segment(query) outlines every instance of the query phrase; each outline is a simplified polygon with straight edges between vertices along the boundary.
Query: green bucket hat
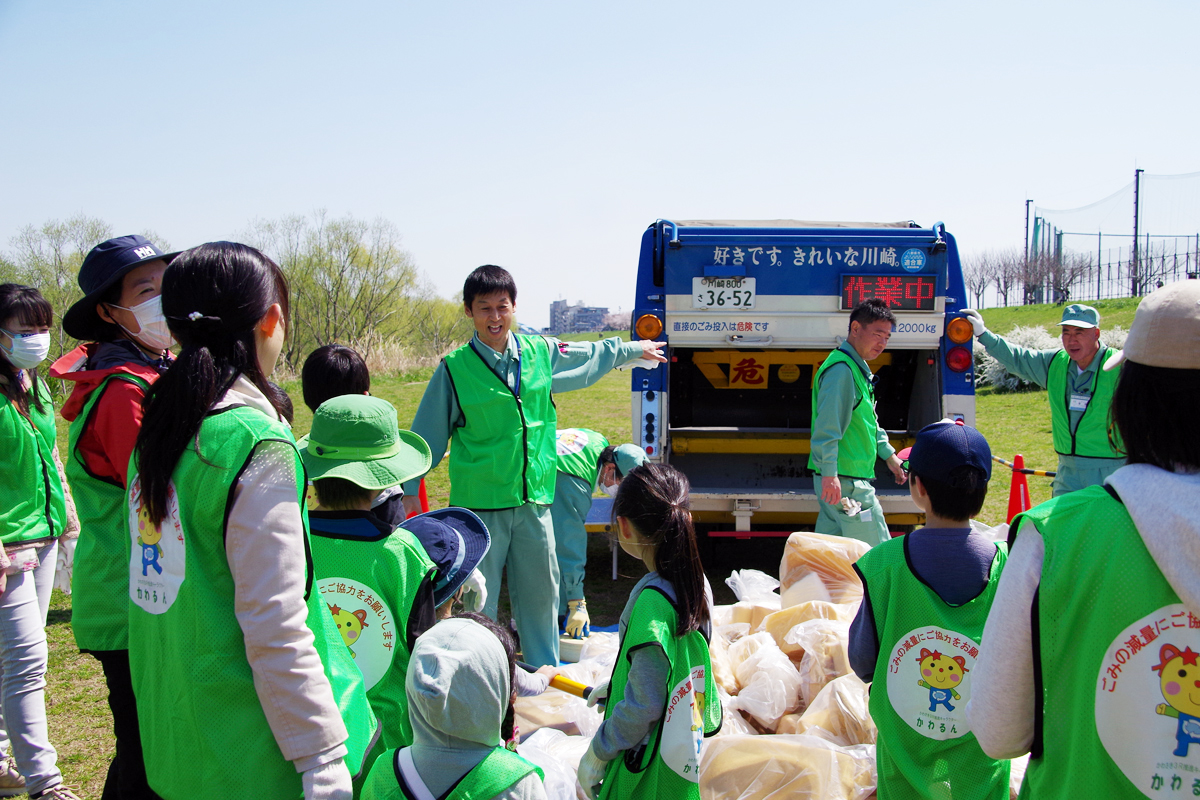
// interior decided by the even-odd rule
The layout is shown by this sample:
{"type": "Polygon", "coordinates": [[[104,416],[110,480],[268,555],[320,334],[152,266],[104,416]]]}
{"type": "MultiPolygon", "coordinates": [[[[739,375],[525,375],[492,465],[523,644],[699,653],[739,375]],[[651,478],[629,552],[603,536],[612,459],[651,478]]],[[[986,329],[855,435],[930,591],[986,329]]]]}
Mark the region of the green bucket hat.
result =
{"type": "Polygon", "coordinates": [[[316,409],[310,433],[298,442],[309,479],[341,478],[369,490],[381,490],[425,474],[431,468],[430,448],[420,436],[410,431],[398,429],[396,408],[385,400],[365,395],[352,394],[331,398],[316,409]]]}

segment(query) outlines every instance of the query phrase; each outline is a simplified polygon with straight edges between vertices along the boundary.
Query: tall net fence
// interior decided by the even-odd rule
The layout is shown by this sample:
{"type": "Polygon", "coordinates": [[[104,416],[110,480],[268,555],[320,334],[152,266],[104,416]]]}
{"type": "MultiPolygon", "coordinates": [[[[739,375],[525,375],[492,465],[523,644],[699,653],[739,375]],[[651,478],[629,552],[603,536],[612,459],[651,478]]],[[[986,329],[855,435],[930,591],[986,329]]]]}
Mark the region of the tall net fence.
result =
{"type": "Polygon", "coordinates": [[[1017,302],[1046,302],[1140,296],[1174,280],[1196,279],[1200,271],[1200,172],[1176,175],[1139,174],[1133,181],[1107,197],[1083,207],[1071,209],[1032,208],[1028,260],[1031,265],[1023,270],[1021,291],[1015,295],[1017,302]]]}

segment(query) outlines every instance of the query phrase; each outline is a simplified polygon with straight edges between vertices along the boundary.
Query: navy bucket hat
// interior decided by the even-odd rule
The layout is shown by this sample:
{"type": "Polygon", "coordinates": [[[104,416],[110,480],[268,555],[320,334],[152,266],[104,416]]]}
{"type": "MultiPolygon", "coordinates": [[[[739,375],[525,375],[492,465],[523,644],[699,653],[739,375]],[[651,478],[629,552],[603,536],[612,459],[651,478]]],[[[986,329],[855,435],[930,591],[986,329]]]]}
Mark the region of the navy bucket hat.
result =
{"type": "Polygon", "coordinates": [[[110,338],[114,327],[100,318],[95,309],[103,294],[133,268],[150,261],[161,259],[169,263],[180,251],[165,253],[143,236],[134,234],[110,239],[95,246],[84,259],[78,275],[78,283],[85,296],[70,307],[63,319],[63,327],[66,333],[75,339],[89,341],[110,338]]]}
{"type": "Polygon", "coordinates": [[[434,585],[435,606],[440,606],[453,596],[486,554],[490,546],[490,534],[485,524],[475,513],[463,508],[450,507],[421,514],[406,520],[398,526],[408,531],[416,537],[437,569],[434,585]]]}

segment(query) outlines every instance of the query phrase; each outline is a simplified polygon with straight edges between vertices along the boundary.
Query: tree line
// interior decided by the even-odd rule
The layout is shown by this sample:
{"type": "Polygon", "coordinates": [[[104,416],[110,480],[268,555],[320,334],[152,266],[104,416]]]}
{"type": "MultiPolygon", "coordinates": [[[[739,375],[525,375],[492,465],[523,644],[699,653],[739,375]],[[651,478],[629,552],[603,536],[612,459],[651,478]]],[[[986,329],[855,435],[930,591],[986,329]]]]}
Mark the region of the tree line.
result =
{"type": "MultiPolygon", "coordinates": [[[[462,313],[461,298],[441,298],[430,280],[418,269],[410,253],[401,247],[401,236],[395,224],[383,218],[367,221],[351,216],[332,218],[323,210],[309,215],[294,215],[272,220],[256,220],[234,238],[260,249],[278,263],[289,281],[290,325],[282,358],[289,370],[297,373],[308,353],[324,344],[335,342],[352,345],[368,358],[377,349],[400,347],[416,358],[436,358],[471,336],[471,323],[462,313]]],[[[51,357],[57,357],[77,345],[61,328],[61,315],[82,296],[76,279],[84,257],[95,245],[118,234],[104,220],[83,215],[22,227],[0,255],[0,282],[15,282],[37,287],[54,308],[56,319],[51,357]]],[[[167,253],[172,244],[151,230],[139,231],[167,253]]]]}
{"type": "Polygon", "coordinates": [[[1095,262],[1091,256],[1067,252],[1026,257],[1020,247],[1000,250],[992,250],[966,257],[963,262],[963,273],[967,290],[974,298],[974,307],[982,307],[984,294],[989,287],[994,287],[1002,306],[1069,301],[1072,289],[1095,274],[1095,262]]]}

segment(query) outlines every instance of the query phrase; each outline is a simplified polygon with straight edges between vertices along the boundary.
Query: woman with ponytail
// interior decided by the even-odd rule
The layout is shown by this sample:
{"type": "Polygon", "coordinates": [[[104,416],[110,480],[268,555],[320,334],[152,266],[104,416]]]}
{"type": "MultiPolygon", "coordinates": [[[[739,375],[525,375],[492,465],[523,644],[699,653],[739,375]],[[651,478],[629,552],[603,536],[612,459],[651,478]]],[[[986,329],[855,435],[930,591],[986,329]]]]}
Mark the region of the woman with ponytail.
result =
{"type": "Polygon", "coordinates": [[[670,466],[652,463],[634,468],[622,480],[613,507],[621,549],[643,562],[650,573],[636,584],[619,620],[620,649],[611,680],[593,690],[588,705],[606,697],[605,718],[579,765],[579,788],[590,798],[699,798],[699,753],[702,738],[718,732],[722,717],[709,655],[711,592],[701,564],[689,508],[689,485],[685,476],[670,466]]]}
{"type": "Polygon", "coordinates": [[[56,563],[58,540],[68,525],[67,497],[58,462],[55,419],[49,389],[35,370],[49,353],[52,307],[35,288],[4,283],[0,288],[0,453],[0,538],[4,546],[0,554],[0,674],[3,717],[12,741],[13,759],[0,757],[0,795],[11,796],[28,792],[30,797],[51,800],[79,800],[62,782],[56,751],[49,742],[44,697],[48,652],[45,628],[56,563]]]}
{"type": "Polygon", "coordinates": [[[186,251],[173,260],[162,278],[162,308],[181,353],[149,392],[129,474],[129,524],[132,552],[129,564],[129,656],[149,785],[166,800],[241,797],[318,800],[350,800],[352,775],[360,772],[375,729],[361,678],[313,581],[304,502],[306,480],[300,456],[284,416],[281,392],[268,381],[284,342],[288,313],[288,285],[278,266],[255,248],[220,241],[186,251]]]}

